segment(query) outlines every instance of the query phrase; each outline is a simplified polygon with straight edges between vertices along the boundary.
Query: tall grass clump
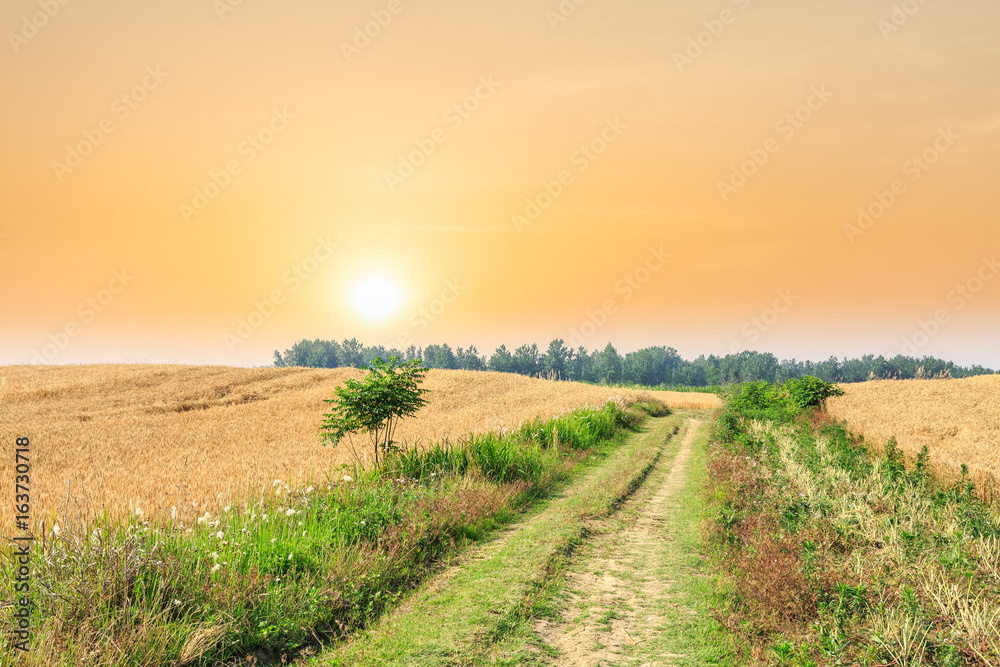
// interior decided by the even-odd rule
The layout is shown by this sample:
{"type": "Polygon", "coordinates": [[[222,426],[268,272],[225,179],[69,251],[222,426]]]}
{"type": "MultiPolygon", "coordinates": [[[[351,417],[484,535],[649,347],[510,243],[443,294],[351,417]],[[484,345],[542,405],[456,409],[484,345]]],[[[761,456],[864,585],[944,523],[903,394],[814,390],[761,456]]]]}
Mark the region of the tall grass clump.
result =
{"type": "Polygon", "coordinates": [[[795,394],[783,387],[745,386],[735,390],[720,420],[712,458],[708,490],[713,510],[707,528],[723,583],[717,616],[744,641],[749,665],[926,665],[939,667],[1000,664],[1000,513],[978,498],[971,480],[944,481],[934,475],[926,448],[909,465],[893,439],[875,451],[840,423],[828,420],[816,405],[793,404],[795,394]]]}
{"type": "MultiPolygon", "coordinates": [[[[479,434],[425,448],[391,452],[378,468],[348,467],[299,487],[277,479],[257,497],[209,511],[195,501],[175,508],[171,516],[147,521],[136,515],[81,516],[43,527],[32,553],[34,603],[31,653],[19,657],[12,649],[13,636],[0,633],[0,665],[208,665],[251,656],[264,661],[305,655],[320,642],[336,641],[371,622],[450,553],[513,519],[531,500],[552,490],[578,462],[596,452],[607,451],[622,430],[637,424],[648,411],[617,405],[533,423],[534,430],[479,434]]],[[[15,562],[8,549],[0,557],[0,626],[11,628],[15,562]]]]}

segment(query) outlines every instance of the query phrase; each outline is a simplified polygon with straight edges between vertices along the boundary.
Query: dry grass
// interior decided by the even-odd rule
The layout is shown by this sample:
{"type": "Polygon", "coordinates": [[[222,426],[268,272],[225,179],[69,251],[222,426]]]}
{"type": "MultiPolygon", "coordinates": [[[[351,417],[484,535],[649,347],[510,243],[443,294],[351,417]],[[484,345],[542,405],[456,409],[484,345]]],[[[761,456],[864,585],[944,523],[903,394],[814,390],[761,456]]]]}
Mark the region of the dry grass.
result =
{"type": "MultiPolygon", "coordinates": [[[[346,378],[363,376],[355,369],[259,369],[157,365],[97,365],[64,367],[17,366],[0,368],[0,403],[4,413],[0,428],[0,450],[4,461],[13,461],[14,438],[27,435],[32,440],[32,515],[39,520],[47,510],[62,516],[71,480],[73,504],[88,502],[91,513],[105,506],[112,514],[141,510],[146,517],[197,500],[199,508],[223,505],[245,493],[273,493],[276,478],[297,485],[311,478],[324,481],[326,471],[350,459],[345,448],[321,447],[318,430],[326,400],[346,378]]],[[[425,382],[429,404],[400,427],[399,440],[409,443],[423,443],[473,432],[513,428],[536,416],[547,418],[578,407],[600,405],[618,394],[629,400],[654,398],[674,407],[718,407],[718,397],[708,394],[636,391],[533,379],[514,375],[457,371],[430,371],[425,382]]],[[[0,519],[5,528],[13,518],[7,505],[0,519]]]]}
{"type": "Polygon", "coordinates": [[[1000,480],[1000,376],[984,376],[975,378],[944,380],[879,381],[841,385],[845,392],[845,396],[829,399],[828,412],[838,419],[846,419],[851,430],[863,434],[868,441],[882,446],[893,435],[908,458],[912,458],[926,445],[930,451],[932,465],[940,473],[949,477],[959,475],[961,463],[967,464],[974,480],[1000,480]]]}

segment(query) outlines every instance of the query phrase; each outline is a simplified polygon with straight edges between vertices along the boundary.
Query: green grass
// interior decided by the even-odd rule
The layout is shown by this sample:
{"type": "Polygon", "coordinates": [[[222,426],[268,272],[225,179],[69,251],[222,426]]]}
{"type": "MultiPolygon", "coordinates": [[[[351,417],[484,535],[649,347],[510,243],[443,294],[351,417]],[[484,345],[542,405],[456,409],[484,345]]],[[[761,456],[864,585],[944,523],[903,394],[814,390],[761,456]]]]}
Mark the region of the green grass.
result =
{"type": "MultiPolygon", "coordinates": [[[[351,470],[346,477],[307,489],[291,489],[277,481],[274,495],[212,516],[195,512],[153,524],[103,517],[85,528],[64,524],[62,534],[35,543],[33,640],[30,658],[17,663],[7,634],[0,635],[0,665],[25,664],[81,665],[100,664],[207,664],[259,650],[290,655],[321,640],[330,641],[370,624],[450,554],[515,519],[521,511],[557,490],[581,459],[599,460],[612,455],[623,431],[636,427],[646,415],[641,409],[626,411],[612,405],[600,410],[582,410],[511,433],[478,435],[453,444],[443,443],[425,452],[396,455],[382,470],[351,470]]],[[[0,561],[0,600],[14,600],[12,561],[6,549],[0,561]]],[[[9,608],[0,612],[0,621],[9,626],[9,608]]]]}
{"type": "Polygon", "coordinates": [[[926,451],[908,468],[893,441],[876,454],[841,423],[824,423],[814,415],[772,415],[772,420],[749,419],[730,408],[720,421],[720,441],[712,455],[712,535],[719,571],[725,575],[724,602],[717,609],[720,618],[745,642],[747,664],[812,665],[895,665],[948,667],[960,665],[1000,664],[1000,516],[996,508],[981,501],[967,479],[951,485],[935,481],[926,451]]]}
{"type": "MultiPolygon", "coordinates": [[[[709,604],[714,594],[710,562],[704,552],[701,531],[705,515],[704,498],[705,462],[709,430],[701,427],[694,438],[684,470],[680,485],[667,495],[657,498],[673,471],[683,439],[678,436],[671,441],[641,489],[624,503],[619,512],[595,526],[596,535],[581,549],[568,571],[576,577],[592,577],[598,581],[618,581],[614,602],[610,604],[593,591],[573,588],[567,579],[552,591],[555,611],[548,618],[569,637],[585,628],[602,628],[605,634],[590,648],[601,649],[620,636],[612,632],[613,621],[630,630],[637,642],[620,644],[616,664],[629,665],[669,664],[683,666],[730,665],[730,639],[711,617],[709,604]],[[651,511],[663,518],[652,537],[636,531],[636,521],[649,520],[651,511]],[[655,499],[658,509],[650,508],[655,499]]],[[[535,636],[536,656],[555,650],[535,636]]]]}
{"type": "Polygon", "coordinates": [[[527,517],[494,540],[466,554],[457,565],[427,583],[405,600],[403,606],[347,645],[313,660],[310,665],[364,665],[541,664],[524,642],[530,635],[530,622],[549,605],[551,590],[587,535],[586,518],[609,514],[648,472],[663,443],[678,426],[677,416],[655,421],[642,433],[631,436],[625,443],[602,456],[590,456],[582,462],[586,469],[557,495],[538,502],[527,517]]]}

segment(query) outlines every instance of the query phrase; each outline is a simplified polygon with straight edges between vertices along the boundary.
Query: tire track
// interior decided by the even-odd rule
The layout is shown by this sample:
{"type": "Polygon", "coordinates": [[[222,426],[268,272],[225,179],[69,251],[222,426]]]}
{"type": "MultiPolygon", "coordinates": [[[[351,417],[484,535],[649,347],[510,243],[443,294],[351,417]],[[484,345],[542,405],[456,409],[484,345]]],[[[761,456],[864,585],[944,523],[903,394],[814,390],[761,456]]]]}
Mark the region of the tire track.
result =
{"type": "Polygon", "coordinates": [[[551,663],[559,667],[590,667],[619,664],[630,657],[629,664],[670,664],[688,657],[685,653],[657,650],[653,660],[634,659],[644,653],[641,646],[655,636],[660,637],[674,625],[676,616],[697,616],[684,599],[674,599],[677,577],[683,575],[668,547],[677,538],[676,530],[688,530],[691,526],[679,526],[670,519],[681,500],[680,493],[687,480],[693,444],[702,425],[700,421],[690,420],[679,449],[671,463],[669,458],[662,457],[642,488],[625,504],[616,516],[595,526],[594,535],[580,551],[581,556],[566,577],[563,609],[559,620],[539,620],[534,628],[545,643],[559,654],[551,663]],[[677,613],[663,614],[664,604],[677,613]]]}

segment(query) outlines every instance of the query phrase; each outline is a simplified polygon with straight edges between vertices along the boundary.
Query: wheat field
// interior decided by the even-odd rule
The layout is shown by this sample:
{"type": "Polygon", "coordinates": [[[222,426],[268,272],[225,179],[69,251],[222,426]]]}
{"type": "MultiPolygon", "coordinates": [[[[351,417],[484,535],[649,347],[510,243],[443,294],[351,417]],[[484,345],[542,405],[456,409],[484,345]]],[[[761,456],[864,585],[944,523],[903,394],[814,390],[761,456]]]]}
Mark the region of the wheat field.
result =
{"type": "MultiPolygon", "coordinates": [[[[16,437],[31,437],[31,510],[35,521],[52,512],[57,520],[65,511],[92,515],[102,507],[115,514],[126,512],[153,516],[177,506],[219,507],[244,497],[273,492],[278,478],[292,486],[325,481],[327,472],[352,459],[346,447],[323,447],[317,431],[334,389],[347,378],[364,376],[356,369],[246,368],[158,365],[94,365],[86,366],[17,366],[0,368],[1,435],[3,460],[13,462],[16,437]]],[[[546,418],[583,406],[597,406],[618,395],[629,401],[650,397],[674,407],[718,407],[718,397],[710,394],[636,391],[528,378],[510,374],[431,370],[425,380],[428,404],[414,417],[401,423],[397,439],[412,446],[471,433],[515,427],[536,416],[546,418]]],[[[13,521],[9,503],[4,504],[3,526],[13,521]]]]}
{"type": "Polygon", "coordinates": [[[928,446],[932,467],[949,478],[959,475],[961,464],[967,464],[974,480],[1000,480],[1000,375],[961,379],[935,380],[878,381],[840,385],[845,392],[844,396],[828,399],[828,412],[838,419],[846,419],[850,430],[864,435],[867,440],[881,446],[892,436],[896,437],[900,447],[911,461],[924,445],[928,446]]]}

